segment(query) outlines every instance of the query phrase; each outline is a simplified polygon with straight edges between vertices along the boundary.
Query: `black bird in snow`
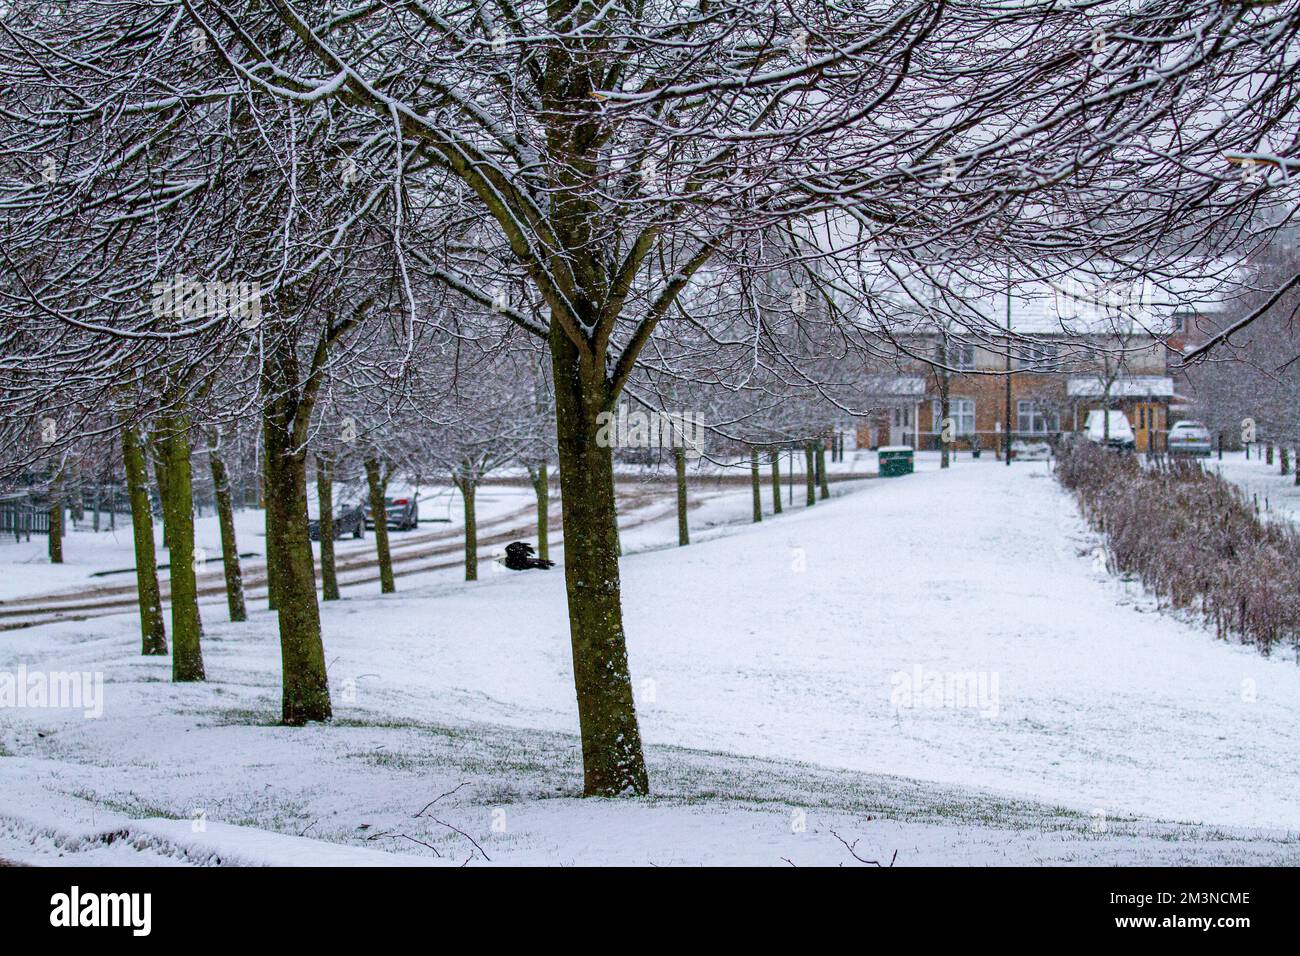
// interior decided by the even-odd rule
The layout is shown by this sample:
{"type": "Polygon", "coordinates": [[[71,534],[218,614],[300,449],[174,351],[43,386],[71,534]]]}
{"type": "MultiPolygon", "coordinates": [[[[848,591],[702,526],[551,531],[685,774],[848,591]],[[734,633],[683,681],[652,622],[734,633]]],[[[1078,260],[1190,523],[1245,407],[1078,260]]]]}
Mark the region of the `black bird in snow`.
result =
{"type": "Polygon", "coordinates": [[[532,569],[547,569],[554,566],[554,561],[534,557],[535,550],[532,545],[524,542],[515,542],[506,546],[505,568],[518,571],[532,569]]]}

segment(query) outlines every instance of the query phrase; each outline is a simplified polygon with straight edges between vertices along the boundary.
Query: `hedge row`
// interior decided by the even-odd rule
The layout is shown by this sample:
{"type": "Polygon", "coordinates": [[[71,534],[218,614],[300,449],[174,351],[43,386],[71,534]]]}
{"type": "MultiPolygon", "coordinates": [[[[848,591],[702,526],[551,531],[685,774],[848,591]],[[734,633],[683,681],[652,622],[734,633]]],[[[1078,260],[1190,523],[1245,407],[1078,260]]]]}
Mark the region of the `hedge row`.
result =
{"type": "Polygon", "coordinates": [[[1291,525],[1263,524],[1238,487],[1203,469],[1200,462],[1170,459],[1147,462],[1083,441],[1061,447],[1056,470],[1059,481],[1076,495],[1086,520],[1105,537],[1111,571],[1138,577],[1165,607],[1197,613],[1213,626],[1218,636],[1253,643],[1266,655],[1280,642],[1296,646],[1300,633],[1300,536],[1291,525]]]}

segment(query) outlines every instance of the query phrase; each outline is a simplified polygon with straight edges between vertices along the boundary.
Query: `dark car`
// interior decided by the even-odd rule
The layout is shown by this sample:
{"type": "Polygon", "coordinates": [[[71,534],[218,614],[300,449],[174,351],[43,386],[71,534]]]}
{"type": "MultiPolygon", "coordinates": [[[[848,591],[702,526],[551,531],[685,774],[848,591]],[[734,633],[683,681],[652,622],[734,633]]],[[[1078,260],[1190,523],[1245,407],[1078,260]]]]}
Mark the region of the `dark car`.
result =
{"type": "MultiPolygon", "coordinates": [[[[419,522],[418,503],[414,497],[399,497],[397,498],[385,498],[386,525],[390,529],[403,531],[416,528],[419,522]]],[[[365,521],[367,528],[374,528],[373,516],[367,510],[365,521]]]]}
{"type": "MultiPolygon", "coordinates": [[[[350,533],[353,538],[363,538],[367,527],[365,508],[361,505],[339,507],[335,515],[333,527],[334,539],[340,539],[350,533]]],[[[309,523],[309,532],[312,540],[320,540],[320,524],[319,519],[312,519],[309,523]]]]}

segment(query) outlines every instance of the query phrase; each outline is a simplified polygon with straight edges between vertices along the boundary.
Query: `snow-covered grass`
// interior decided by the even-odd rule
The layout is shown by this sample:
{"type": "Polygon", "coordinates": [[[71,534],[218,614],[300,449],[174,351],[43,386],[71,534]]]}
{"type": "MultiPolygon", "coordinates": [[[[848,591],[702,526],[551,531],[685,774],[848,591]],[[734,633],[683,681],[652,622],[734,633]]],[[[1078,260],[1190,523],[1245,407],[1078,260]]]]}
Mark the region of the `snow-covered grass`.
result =
{"type": "Polygon", "coordinates": [[[107,690],[103,719],[57,709],[0,710],[0,858],[96,860],[103,846],[86,833],[121,826],[160,859],[202,863],[213,846],[236,860],[274,862],[324,841],[450,862],[539,863],[856,863],[836,834],[867,858],[900,863],[1296,863],[1300,808],[1294,798],[1300,667],[1215,641],[1203,630],[1157,612],[1133,587],[1109,578],[1091,559],[1095,542],[1043,463],[962,462],[942,473],[925,454],[913,477],[837,484],[833,501],[803,508],[748,526],[748,488],[715,489],[693,514],[695,544],[675,549],[670,515],[624,533],[623,580],[631,662],[655,796],[636,800],[583,800],[561,573],[489,574],[471,585],[438,570],[399,581],[399,594],[381,597],[362,585],[322,609],[337,718],[331,726],[279,727],[278,641],[272,616],[259,608],[245,625],[205,610],[207,685],[171,685],[167,659],[140,658],[134,614],[0,634],[0,667],[103,671],[107,690]],[[969,674],[974,700],[937,699],[906,682],[969,674]],[[187,820],[200,814],[209,829],[190,838],[188,822],[159,835],[157,819],[187,820]],[[263,847],[247,829],[285,834],[297,849],[263,847]],[[216,824],[243,828],[225,842],[216,824]]]}
{"type": "Polygon", "coordinates": [[[1204,460],[1207,469],[1214,470],[1243,489],[1251,502],[1256,503],[1264,520],[1287,520],[1300,523],[1300,486],[1295,485],[1294,474],[1280,475],[1280,460],[1276,455],[1272,465],[1266,465],[1262,451],[1252,451],[1250,458],[1246,458],[1245,452],[1226,452],[1221,462],[1216,455],[1204,460]]]}

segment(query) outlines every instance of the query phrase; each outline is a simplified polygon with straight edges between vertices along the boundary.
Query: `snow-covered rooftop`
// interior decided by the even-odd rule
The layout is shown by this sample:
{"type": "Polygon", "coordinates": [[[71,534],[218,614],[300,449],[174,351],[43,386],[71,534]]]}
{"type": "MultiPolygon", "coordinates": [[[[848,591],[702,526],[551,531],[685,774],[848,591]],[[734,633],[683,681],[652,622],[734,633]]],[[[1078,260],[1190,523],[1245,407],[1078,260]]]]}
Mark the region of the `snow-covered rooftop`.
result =
{"type": "MultiPolygon", "coordinates": [[[[1166,336],[1179,331],[1178,318],[1188,313],[1213,310],[1219,299],[1189,280],[1172,289],[1169,283],[1126,282],[1104,283],[1070,279],[1062,282],[1036,282],[1016,285],[1013,289],[1010,304],[1012,332],[1025,335],[1099,335],[1128,336],[1137,335],[1166,336]]],[[[995,325],[1006,326],[1007,296],[1003,295],[983,295],[966,303],[968,311],[995,325]]]]}
{"type": "Polygon", "coordinates": [[[925,393],[925,380],[919,376],[897,376],[879,375],[869,377],[865,380],[862,390],[864,394],[879,397],[922,397],[925,393]]]}
{"type": "MultiPolygon", "coordinates": [[[[1129,376],[1120,378],[1110,383],[1109,394],[1115,398],[1171,398],[1174,394],[1174,386],[1172,378],[1160,376],[1129,376]]],[[[1100,375],[1071,377],[1067,382],[1067,396],[1084,398],[1101,397],[1106,393],[1105,383],[1100,375]]]]}
{"type": "MultiPolygon", "coordinates": [[[[1080,272],[1057,279],[1032,279],[1012,282],[1010,293],[1010,327],[1015,334],[1034,336],[1167,336],[1178,332],[1189,314],[1215,312],[1223,298],[1218,290],[1226,270],[1189,269],[1186,275],[1156,279],[1106,280],[1080,272]]],[[[902,278],[874,291],[876,300],[893,302],[895,331],[923,335],[942,321],[957,338],[968,332],[984,336],[1006,329],[1008,318],[1008,293],[957,276],[902,278]]]]}

